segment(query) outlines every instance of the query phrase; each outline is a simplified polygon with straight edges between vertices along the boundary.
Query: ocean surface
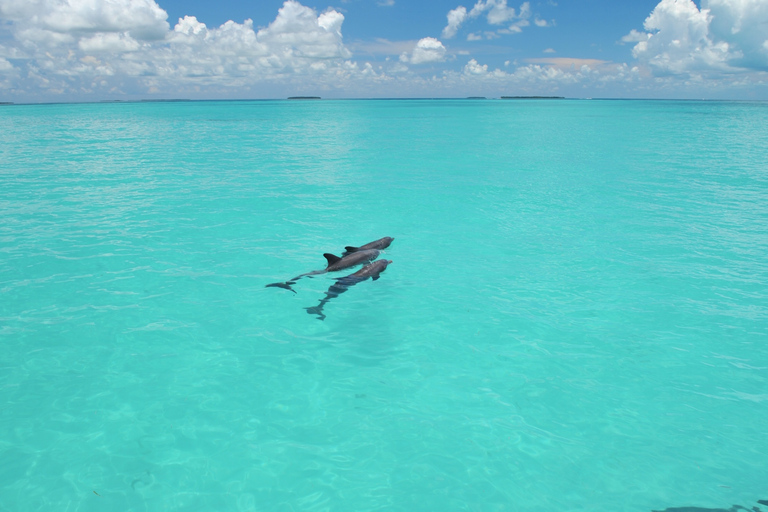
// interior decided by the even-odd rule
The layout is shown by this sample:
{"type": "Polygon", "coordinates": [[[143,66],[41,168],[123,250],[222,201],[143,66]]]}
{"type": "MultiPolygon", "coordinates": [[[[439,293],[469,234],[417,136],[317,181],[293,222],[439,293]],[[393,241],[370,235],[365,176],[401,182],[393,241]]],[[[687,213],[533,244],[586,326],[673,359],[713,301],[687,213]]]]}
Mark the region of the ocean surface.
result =
{"type": "Polygon", "coordinates": [[[327,100],[27,105],[0,108],[0,511],[20,511],[646,511],[680,507],[760,507],[768,492],[768,103],[568,100],[327,100]],[[296,293],[264,285],[325,267],[324,256],[386,236],[396,239],[381,256],[394,261],[378,280],[359,283],[324,305],[325,321],[307,312],[346,271],[298,280],[296,293]]]}

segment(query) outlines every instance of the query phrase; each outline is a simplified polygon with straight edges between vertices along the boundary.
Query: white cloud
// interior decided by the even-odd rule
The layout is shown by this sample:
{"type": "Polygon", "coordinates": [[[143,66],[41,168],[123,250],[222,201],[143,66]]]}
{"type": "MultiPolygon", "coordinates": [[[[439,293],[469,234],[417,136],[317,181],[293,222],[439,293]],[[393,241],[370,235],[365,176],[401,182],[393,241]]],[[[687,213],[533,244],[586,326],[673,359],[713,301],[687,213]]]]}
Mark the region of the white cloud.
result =
{"type": "Polygon", "coordinates": [[[89,38],[83,38],[79,41],[78,45],[80,49],[87,53],[111,52],[112,53],[131,52],[139,49],[139,43],[129,35],[125,33],[99,33],[89,38]]]}
{"type": "Polygon", "coordinates": [[[73,35],[99,33],[129,32],[133,38],[143,40],[158,40],[163,38],[168,30],[167,13],[152,0],[66,0],[3,0],[0,4],[0,16],[15,23],[17,29],[43,31],[61,35],[73,35]]]}
{"type": "Polygon", "coordinates": [[[765,46],[768,41],[768,3],[764,0],[702,0],[702,9],[709,9],[712,18],[709,29],[710,36],[715,42],[726,41],[734,51],[740,52],[741,56],[733,59],[732,64],[740,67],[768,70],[768,53],[765,46]]]}
{"type": "Polygon", "coordinates": [[[431,37],[426,37],[418,41],[410,56],[406,53],[403,53],[400,58],[401,62],[406,62],[416,65],[424,63],[444,61],[445,57],[446,49],[440,41],[431,37]]]}
{"type": "Polygon", "coordinates": [[[0,57],[6,58],[17,59],[23,59],[27,58],[27,54],[21,49],[17,47],[13,46],[5,46],[0,44],[0,57]]]}
{"type": "Polygon", "coordinates": [[[447,14],[448,25],[443,29],[442,36],[447,39],[455,36],[460,28],[468,19],[477,18],[484,14],[489,25],[502,25],[511,22],[510,26],[497,32],[507,34],[520,32],[522,28],[530,25],[529,19],[531,15],[530,2],[524,2],[518,10],[507,5],[507,0],[479,0],[469,12],[462,5],[452,10],[447,14]]]}
{"type": "Polygon", "coordinates": [[[277,18],[266,28],[259,31],[257,35],[258,40],[269,47],[272,52],[285,58],[300,57],[329,59],[336,58],[347,58],[352,55],[342,44],[341,28],[344,18],[342,14],[332,10],[324,13],[318,17],[314,9],[302,5],[294,0],[289,0],[279,9],[277,18]]]}
{"type": "Polygon", "coordinates": [[[534,64],[542,64],[554,68],[566,71],[572,71],[578,69],[582,70],[586,68],[590,69],[595,69],[602,68],[612,63],[603,60],[560,57],[550,57],[548,58],[538,58],[526,59],[526,62],[534,64]]]}
{"type": "Polygon", "coordinates": [[[459,28],[467,17],[467,11],[465,7],[461,6],[448,12],[447,17],[448,25],[442,30],[442,37],[447,39],[455,36],[459,28]]]}
{"type": "MultiPolygon", "coordinates": [[[[516,15],[515,9],[507,6],[507,0],[480,0],[475,5],[470,13],[470,17],[476,17],[483,13],[487,12],[487,20],[489,24],[496,25],[502,24],[515,19],[516,15]]],[[[525,2],[520,10],[529,9],[528,2],[525,2]]]]}
{"type": "Polygon", "coordinates": [[[498,31],[501,34],[515,34],[523,32],[521,26],[517,25],[513,25],[506,29],[502,29],[498,31]]]}
{"type": "MultiPolygon", "coordinates": [[[[166,13],[152,0],[0,0],[0,16],[11,21],[9,28],[15,39],[16,47],[25,50],[27,77],[17,88],[36,88],[50,92],[82,91],[92,87],[108,91],[117,88],[138,91],[168,90],[176,93],[184,87],[213,86],[229,88],[242,87],[282,77],[312,74],[321,84],[324,77],[341,79],[357,72],[370,77],[371,69],[359,69],[346,61],[352,54],[344,45],[341,32],[344,16],[333,9],[320,14],[294,0],[285,1],[270,25],[256,32],[250,19],[240,23],[229,21],[217,28],[209,28],[192,16],[184,16],[171,30],[165,21],[166,13]],[[74,78],[79,78],[83,83],[79,86],[74,78]]],[[[11,58],[19,58],[6,49],[2,53],[11,58]]]]}
{"type": "MultiPolygon", "coordinates": [[[[169,27],[166,14],[154,0],[0,0],[0,86],[4,98],[36,101],[58,99],[136,98],[158,93],[166,97],[276,97],[294,94],[334,92],[328,96],[462,95],[553,94],[568,90],[570,95],[600,95],[610,86],[613,94],[652,96],[653,91],[671,92],[670,96],[684,97],[688,91],[720,90],[752,84],[753,90],[764,91],[767,75],[753,70],[768,69],[768,0],[703,0],[701,9],[690,0],[661,0],[646,20],[642,31],[634,30],[621,39],[632,44],[637,65],[567,57],[539,59],[505,62],[500,71],[469,56],[470,43],[449,52],[440,40],[430,37],[415,41],[362,40],[349,47],[342,40],[343,14],[331,8],[321,13],[294,0],[285,1],[272,22],[260,29],[250,20],[209,27],[193,16],[185,16],[169,27]],[[458,57],[466,65],[436,65],[458,57]],[[352,61],[352,49],[364,58],[358,62],[352,61]]],[[[532,14],[528,1],[513,9],[505,0],[479,0],[470,10],[460,6],[449,12],[443,37],[454,37],[473,20],[478,22],[466,40],[490,39],[523,31],[526,26],[545,24],[532,14]]]]}
{"type": "Polygon", "coordinates": [[[701,10],[690,0],[662,0],[644,22],[645,33],[633,30],[621,39],[625,42],[636,42],[632,55],[643,63],[647,64],[658,74],[678,74],[698,77],[725,72],[732,73],[740,69],[768,70],[768,53],[764,44],[768,38],[768,3],[763,0],[703,0],[701,10]]]}
{"type": "Polygon", "coordinates": [[[644,32],[641,32],[635,29],[632,29],[629,34],[626,35],[621,38],[621,43],[635,43],[645,41],[652,35],[644,32]]]}
{"type": "Polygon", "coordinates": [[[471,59],[464,67],[463,72],[466,75],[482,75],[487,74],[488,70],[488,65],[480,65],[475,59],[471,59]]]}

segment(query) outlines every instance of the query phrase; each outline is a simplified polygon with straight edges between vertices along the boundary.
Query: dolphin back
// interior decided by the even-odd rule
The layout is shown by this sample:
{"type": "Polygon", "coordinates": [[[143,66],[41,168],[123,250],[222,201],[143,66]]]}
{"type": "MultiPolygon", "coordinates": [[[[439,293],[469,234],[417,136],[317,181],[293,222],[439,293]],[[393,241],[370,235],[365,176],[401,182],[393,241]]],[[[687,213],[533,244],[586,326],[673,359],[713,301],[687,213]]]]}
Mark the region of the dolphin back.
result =
{"type": "Polygon", "coordinates": [[[384,237],[380,239],[358,247],[356,246],[346,246],[344,255],[350,254],[356,252],[363,251],[361,250],[375,249],[382,250],[387,248],[395,239],[391,237],[384,237]]]}
{"type": "Polygon", "coordinates": [[[370,249],[352,253],[340,258],[334,256],[330,254],[325,255],[329,262],[329,266],[325,269],[328,271],[334,271],[341,270],[363,264],[375,259],[379,255],[380,251],[375,249],[370,249]],[[339,259],[333,260],[328,256],[332,256],[339,259]]]}

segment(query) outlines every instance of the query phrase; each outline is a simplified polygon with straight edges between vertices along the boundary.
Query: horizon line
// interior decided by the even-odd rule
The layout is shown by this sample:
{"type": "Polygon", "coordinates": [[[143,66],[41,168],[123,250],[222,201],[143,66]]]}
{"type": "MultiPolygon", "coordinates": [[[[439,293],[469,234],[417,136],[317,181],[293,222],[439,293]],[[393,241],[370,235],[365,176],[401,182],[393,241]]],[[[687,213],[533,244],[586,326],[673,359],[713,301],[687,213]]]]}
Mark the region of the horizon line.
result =
{"type": "Polygon", "coordinates": [[[632,97],[576,97],[527,95],[487,97],[483,96],[439,97],[356,97],[323,98],[318,96],[295,96],[280,98],[203,98],[199,99],[185,98],[162,98],[114,99],[26,102],[0,101],[0,107],[7,106],[52,105],[87,104],[150,103],[219,102],[295,102],[301,99],[310,99],[314,102],[319,101],[452,101],[460,100],[485,101],[536,100],[595,101],[680,101],[703,102],[768,102],[768,99],[729,99],[707,98],[654,98],[632,97]]]}

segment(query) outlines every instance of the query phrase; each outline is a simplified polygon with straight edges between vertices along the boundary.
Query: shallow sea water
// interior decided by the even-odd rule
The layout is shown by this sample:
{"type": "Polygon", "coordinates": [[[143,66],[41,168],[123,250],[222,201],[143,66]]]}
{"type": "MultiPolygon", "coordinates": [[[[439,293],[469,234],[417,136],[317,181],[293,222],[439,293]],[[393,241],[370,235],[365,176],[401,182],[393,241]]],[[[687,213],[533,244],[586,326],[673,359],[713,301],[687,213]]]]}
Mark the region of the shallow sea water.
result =
{"type": "Polygon", "coordinates": [[[211,510],[326,511],[651,511],[672,507],[751,508],[768,492],[768,103],[653,101],[352,100],[38,105],[0,107],[0,445],[0,511],[126,511],[211,510]],[[394,261],[379,280],[362,282],[326,304],[324,322],[306,312],[343,273],[299,280],[294,293],[264,285],[326,266],[322,255],[386,236],[396,237],[383,256],[394,261]]]}

